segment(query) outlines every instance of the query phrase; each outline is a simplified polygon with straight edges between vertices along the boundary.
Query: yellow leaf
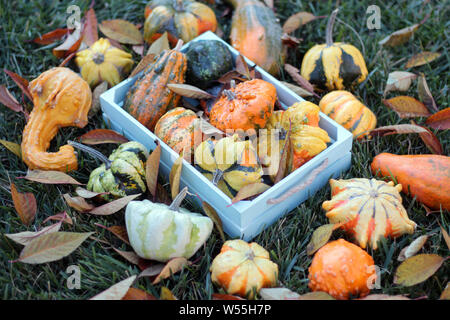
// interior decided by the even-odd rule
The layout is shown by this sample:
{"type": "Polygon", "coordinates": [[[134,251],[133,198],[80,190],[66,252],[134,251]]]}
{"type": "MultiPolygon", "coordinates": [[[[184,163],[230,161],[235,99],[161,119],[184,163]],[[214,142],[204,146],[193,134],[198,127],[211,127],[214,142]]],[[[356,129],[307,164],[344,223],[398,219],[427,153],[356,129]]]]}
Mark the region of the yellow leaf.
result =
{"type": "Polygon", "coordinates": [[[333,224],[326,224],[319,227],[314,231],[310,241],[307,246],[306,249],[307,255],[311,255],[327,243],[331,236],[334,229],[335,229],[335,225],[333,224]]]}
{"type": "Polygon", "coordinates": [[[383,103],[389,108],[393,110],[398,114],[400,118],[421,117],[425,117],[430,115],[430,113],[426,106],[421,102],[412,97],[406,96],[398,96],[387,100],[383,100],[383,103]]]}
{"type": "Polygon", "coordinates": [[[15,143],[0,139],[0,143],[7,149],[13,153],[21,159],[22,159],[21,148],[21,147],[19,144],[15,143]]]}
{"type": "Polygon", "coordinates": [[[153,282],[153,286],[154,285],[158,283],[163,279],[165,279],[176,273],[180,271],[187,265],[189,265],[189,261],[185,258],[184,257],[180,257],[178,258],[174,258],[168,261],[167,263],[153,282]]]}
{"type": "Polygon", "coordinates": [[[436,254],[420,254],[411,257],[405,260],[397,269],[394,278],[394,283],[405,286],[412,286],[416,284],[420,283],[426,280],[434,274],[441,266],[446,259],[436,254]]]}
{"type": "Polygon", "coordinates": [[[296,30],[303,25],[308,23],[318,18],[312,14],[308,12],[298,12],[287,19],[283,26],[283,32],[288,33],[290,33],[296,30]]]}
{"type": "Polygon", "coordinates": [[[420,24],[414,24],[414,25],[398,30],[388,36],[379,42],[380,45],[387,46],[392,46],[392,47],[400,45],[408,41],[413,34],[419,28],[420,24]]]}
{"type": "Polygon", "coordinates": [[[169,180],[171,189],[171,193],[172,199],[175,199],[179,192],[180,185],[180,181],[182,169],[183,154],[181,154],[177,160],[174,163],[171,169],[169,176],[169,180]]]}
{"type": "Polygon", "coordinates": [[[99,28],[103,34],[104,34],[108,37],[121,43],[131,44],[134,45],[138,45],[143,43],[143,37],[141,33],[135,25],[125,20],[119,19],[112,20],[107,20],[103,21],[99,26],[99,28]]]}
{"type": "Polygon", "coordinates": [[[169,289],[166,287],[162,287],[161,289],[160,300],[178,300],[173,294],[170,289],[169,289]]]}
{"type": "Polygon", "coordinates": [[[443,292],[441,293],[440,300],[450,300],[450,282],[447,282],[447,284],[443,292]]]}
{"type": "Polygon", "coordinates": [[[405,66],[406,68],[410,68],[420,66],[429,63],[438,58],[441,56],[441,53],[435,52],[431,52],[425,51],[413,56],[413,57],[408,60],[405,66]]]}
{"type": "Polygon", "coordinates": [[[121,300],[127,293],[130,287],[136,279],[136,275],[134,275],[112,286],[108,289],[91,298],[90,300],[121,300]]]}

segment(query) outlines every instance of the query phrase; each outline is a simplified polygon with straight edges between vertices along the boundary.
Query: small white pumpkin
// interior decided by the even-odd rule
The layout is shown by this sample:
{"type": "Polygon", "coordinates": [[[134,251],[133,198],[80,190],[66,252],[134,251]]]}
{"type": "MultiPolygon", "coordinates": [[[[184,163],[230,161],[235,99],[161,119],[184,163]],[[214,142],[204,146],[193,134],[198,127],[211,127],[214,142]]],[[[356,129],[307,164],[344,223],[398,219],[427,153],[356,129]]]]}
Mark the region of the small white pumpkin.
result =
{"type": "Polygon", "coordinates": [[[156,261],[165,262],[175,257],[184,257],[188,259],[193,256],[200,247],[209,237],[213,228],[213,223],[211,219],[198,213],[191,212],[182,208],[173,209],[165,204],[161,203],[154,203],[148,200],[141,201],[131,201],[127,206],[125,214],[125,219],[127,231],[130,243],[137,255],[145,259],[156,260],[156,261]]]}

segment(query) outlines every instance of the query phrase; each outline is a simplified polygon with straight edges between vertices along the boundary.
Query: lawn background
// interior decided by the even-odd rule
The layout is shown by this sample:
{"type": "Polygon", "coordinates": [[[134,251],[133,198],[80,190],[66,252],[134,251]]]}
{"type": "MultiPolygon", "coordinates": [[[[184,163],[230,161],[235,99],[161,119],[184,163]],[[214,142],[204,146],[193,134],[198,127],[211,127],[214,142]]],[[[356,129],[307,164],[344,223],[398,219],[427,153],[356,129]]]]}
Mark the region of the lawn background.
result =
{"type": "MultiPolygon", "coordinates": [[[[124,225],[123,211],[104,218],[79,213],[68,207],[61,195],[73,191],[74,187],[62,185],[44,185],[15,178],[26,175],[27,166],[14,155],[0,146],[0,299],[87,299],[129,276],[139,273],[139,268],[127,262],[109,246],[89,238],[71,255],[59,261],[38,265],[8,262],[18,258],[22,247],[3,235],[9,233],[37,230],[47,217],[66,210],[75,222],[73,226],[64,225],[61,230],[75,232],[95,232],[94,237],[109,242],[117,248],[124,250],[132,250],[107,231],[94,225],[98,223],[108,226],[124,225]],[[32,226],[27,229],[20,221],[14,209],[9,189],[10,182],[14,182],[21,192],[33,192],[37,199],[38,213],[32,226]],[[81,268],[81,289],[69,290],[66,285],[67,276],[66,268],[74,263],[81,268]]],[[[351,43],[363,51],[369,71],[369,80],[354,89],[354,93],[377,114],[379,126],[410,122],[406,119],[402,120],[392,111],[387,109],[381,102],[388,74],[393,71],[408,71],[403,66],[411,56],[424,50],[442,52],[440,59],[411,71],[424,73],[431,91],[440,109],[449,108],[449,59],[447,50],[449,38],[449,6],[445,6],[445,1],[390,1],[341,1],[338,19],[334,29],[334,39],[351,43]],[[421,21],[428,13],[429,18],[406,44],[393,48],[381,48],[378,41],[393,32],[421,21]],[[374,3],[381,8],[381,30],[369,30],[366,26],[366,8],[374,3]],[[365,45],[363,50],[359,36],[365,45]]],[[[66,26],[67,8],[70,4],[77,4],[84,13],[91,1],[14,1],[0,0],[0,66],[31,80],[44,71],[61,63],[50,51],[60,43],[44,46],[40,46],[27,41],[45,33],[66,26]]],[[[301,294],[308,292],[307,270],[312,259],[304,252],[313,230],[327,222],[320,203],[330,198],[330,190],[327,186],[253,240],[270,251],[272,259],[280,266],[279,283],[301,294]]],[[[397,257],[402,248],[420,235],[431,235],[422,252],[446,256],[450,254],[441,233],[438,222],[448,231],[450,222],[448,212],[434,213],[427,216],[424,208],[413,199],[403,196],[405,206],[411,219],[418,224],[416,234],[383,241],[377,251],[368,250],[381,270],[381,289],[372,293],[407,294],[412,298],[427,296],[431,299],[438,299],[449,279],[450,270],[448,262],[428,280],[412,287],[404,288],[393,285],[393,274],[399,264],[397,257]]],[[[155,286],[147,279],[141,279],[134,285],[158,297],[162,286],[167,286],[178,299],[211,299],[213,292],[222,292],[211,283],[208,270],[212,260],[219,251],[222,243],[218,234],[215,230],[204,247],[192,258],[196,263],[155,286]]],[[[413,134],[392,136],[354,143],[351,169],[342,178],[362,177],[371,178],[369,166],[374,156],[382,152],[402,154],[422,154],[430,153],[420,138],[413,134]]],[[[145,1],[96,1],[95,9],[98,20],[121,19],[143,24],[145,1]]],[[[299,68],[304,54],[315,43],[324,43],[326,19],[320,19],[307,24],[293,34],[303,39],[298,48],[289,50],[287,62],[299,68]]],[[[282,24],[290,15],[300,11],[308,11],[318,16],[329,14],[336,6],[335,1],[275,1],[276,14],[282,24]]],[[[25,122],[22,116],[0,105],[0,139],[20,143],[25,122]]],[[[106,128],[99,114],[93,117],[84,129],[62,128],[49,149],[55,151],[69,139],[74,139],[94,128],[106,128]]],[[[79,170],[70,175],[86,184],[90,172],[99,165],[98,161],[79,155],[79,170]]],[[[21,92],[5,74],[0,72],[0,83],[4,84],[22,102],[21,92]]],[[[231,14],[218,18],[225,37],[228,41],[231,14]]],[[[447,155],[450,137],[448,130],[435,132],[440,140],[447,155]]],[[[217,0],[218,4],[214,9],[219,17],[227,6],[217,0]]],[[[106,154],[114,150],[114,145],[102,145],[97,148],[106,154]]],[[[415,82],[406,94],[417,98],[415,82]]],[[[289,75],[281,74],[280,79],[293,82],[289,75]]],[[[347,237],[338,230],[332,238],[347,237]]],[[[401,94],[394,91],[387,96],[392,97],[401,94]]],[[[420,125],[426,119],[415,119],[420,125]]],[[[75,70],[76,66],[71,62],[68,66],[75,70]]],[[[32,107],[29,100],[25,100],[28,108],[32,107]]],[[[317,98],[308,100],[318,103],[317,98]]]]}

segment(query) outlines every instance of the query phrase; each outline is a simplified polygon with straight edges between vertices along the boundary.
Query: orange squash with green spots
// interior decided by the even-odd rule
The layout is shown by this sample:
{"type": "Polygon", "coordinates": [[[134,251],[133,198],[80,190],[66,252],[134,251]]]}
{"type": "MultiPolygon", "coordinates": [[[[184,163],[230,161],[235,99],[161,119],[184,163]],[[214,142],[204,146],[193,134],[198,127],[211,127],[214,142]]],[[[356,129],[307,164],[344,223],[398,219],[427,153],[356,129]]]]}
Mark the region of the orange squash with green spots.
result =
{"type": "Polygon", "coordinates": [[[395,178],[397,182],[402,184],[404,193],[409,194],[413,197],[430,208],[439,210],[441,207],[446,210],[450,210],[450,157],[442,155],[434,155],[430,154],[420,155],[398,155],[387,153],[381,153],[374,158],[371,167],[372,173],[379,176],[386,177],[391,179],[395,178]]]}

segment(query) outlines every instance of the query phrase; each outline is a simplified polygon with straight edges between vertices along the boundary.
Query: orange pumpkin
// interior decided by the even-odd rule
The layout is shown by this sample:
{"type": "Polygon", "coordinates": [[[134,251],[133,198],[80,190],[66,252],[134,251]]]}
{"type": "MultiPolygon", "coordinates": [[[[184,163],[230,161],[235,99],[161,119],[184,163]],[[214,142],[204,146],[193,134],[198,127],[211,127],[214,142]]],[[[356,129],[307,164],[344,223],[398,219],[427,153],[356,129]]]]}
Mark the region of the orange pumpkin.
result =
{"type": "Polygon", "coordinates": [[[78,169],[77,159],[72,146],[64,144],[55,154],[46,151],[50,146],[51,141],[61,127],[74,126],[82,128],[88,123],[87,116],[91,106],[92,98],[91,90],[87,82],[69,68],[57,67],[44,72],[31,82],[28,87],[32,96],[34,106],[27,124],[24,129],[21,147],[23,160],[30,169],[61,171],[67,172],[78,169]]]}
{"type": "Polygon", "coordinates": [[[277,98],[276,89],[271,83],[258,79],[242,82],[228,90],[224,90],[222,95],[212,108],[210,114],[210,123],[223,132],[227,130],[240,130],[259,129],[264,128],[274,109],[274,105],[277,98]]]}
{"type": "Polygon", "coordinates": [[[253,298],[255,293],[264,287],[272,287],[276,284],[278,276],[278,266],[270,260],[269,253],[262,247],[255,242],[249,243],[239,239],[226,241],[223,246],[220,253],[214,259],[210,268],[212,282],[220,286],[229,294],[237,294],[243,297],[253,298]]]}
{"type": "Polygon", "coordinates": [[[309,288],[313,291],[321,291],[326,292],[337,299],[344,300],[358,296],[363,297],[369,294],[371,282],[376,280],[375,266],[373,258],[365,251],[359,247],[343,239],[339,239],[328,243],[318,250],[313,259],[309,271],[309,288]]]}

